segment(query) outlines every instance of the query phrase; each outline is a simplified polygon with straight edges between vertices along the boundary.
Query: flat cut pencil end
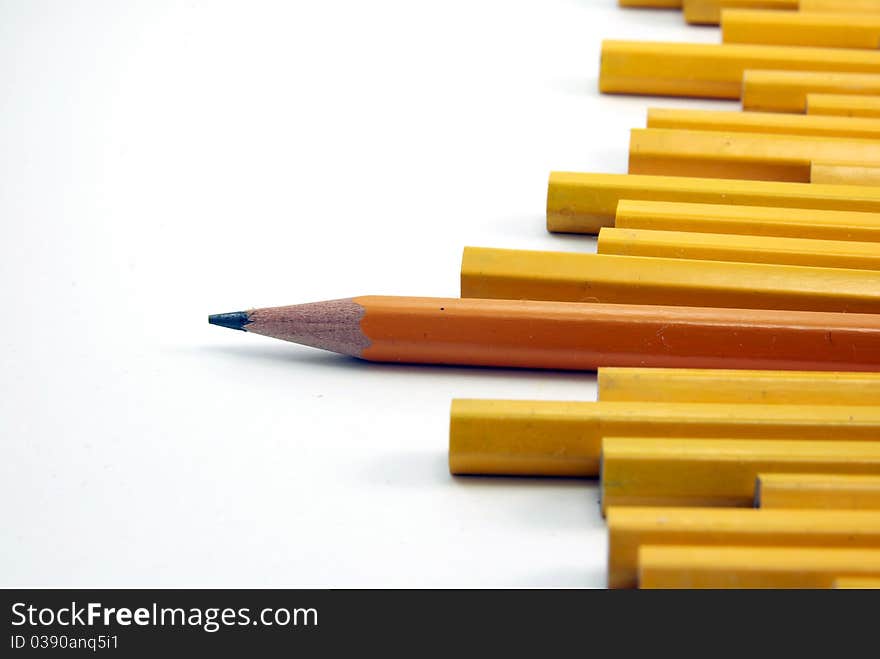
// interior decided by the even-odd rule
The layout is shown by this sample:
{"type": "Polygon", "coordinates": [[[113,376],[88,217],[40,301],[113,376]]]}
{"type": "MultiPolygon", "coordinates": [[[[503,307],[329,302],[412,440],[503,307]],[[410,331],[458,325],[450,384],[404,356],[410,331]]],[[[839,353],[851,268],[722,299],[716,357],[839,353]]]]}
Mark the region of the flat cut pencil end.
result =
{"type": "Polygon", "coordinates": [[[248,313],[243,311],[209,315],[208,322],[213,325],[216,325],[236,330],[246,331],[245,326],[251,322],[248,313]]]}

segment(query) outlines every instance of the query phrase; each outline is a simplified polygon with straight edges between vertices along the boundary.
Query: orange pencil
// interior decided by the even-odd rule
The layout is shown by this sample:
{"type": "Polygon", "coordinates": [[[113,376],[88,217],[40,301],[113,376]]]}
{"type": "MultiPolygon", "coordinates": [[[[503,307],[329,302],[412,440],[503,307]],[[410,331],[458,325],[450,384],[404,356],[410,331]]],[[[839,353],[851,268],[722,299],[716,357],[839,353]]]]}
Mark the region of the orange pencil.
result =
{"type": "Polygon", "coordinates": [[[329,350],[371,361],[589,370],[602,366],[635,366],[807,370],[880,370],[880,315],[871,314],[510,300],[372,296],[214,315],[208,319],[213,324],[329,350]]]}

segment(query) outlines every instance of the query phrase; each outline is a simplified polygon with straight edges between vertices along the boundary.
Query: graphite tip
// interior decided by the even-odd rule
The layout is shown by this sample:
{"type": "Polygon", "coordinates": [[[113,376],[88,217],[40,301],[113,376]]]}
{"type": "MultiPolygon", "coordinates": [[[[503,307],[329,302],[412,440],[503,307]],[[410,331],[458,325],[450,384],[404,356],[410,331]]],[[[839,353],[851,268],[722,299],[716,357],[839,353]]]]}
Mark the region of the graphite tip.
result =
{"type": "Polygon", "coordinates": [[[209,323],[215,325],[237,330],[246,331],[245,326],[251,322],[247,313],[243,311],[209,315],[209,323]]]}

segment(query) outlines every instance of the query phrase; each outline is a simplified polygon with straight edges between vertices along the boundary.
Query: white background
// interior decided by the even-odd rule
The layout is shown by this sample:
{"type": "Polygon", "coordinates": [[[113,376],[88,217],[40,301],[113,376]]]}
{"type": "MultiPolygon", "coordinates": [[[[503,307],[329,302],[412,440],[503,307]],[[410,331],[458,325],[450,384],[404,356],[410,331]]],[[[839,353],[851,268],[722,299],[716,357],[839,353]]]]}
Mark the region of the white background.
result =
{"type": "Polygon", "coordinates": [[[39,2],[0,2],[0,293],[4,315],[0,331],[0,502],[0,585],[161,586],[602,586],[605,578],[605,537],[594,480],[452,479],[445,464],[451,397],[593,399],[596,391],[592,375],[370,364],[207,325],[207,313],[369,294],[457,296],[461,249],[465,245],[592,251],[592,239],[544,233],[545,182],[550,169],[625,172],[628,128],[643,125],[647,104],[713,107],[706,102],[598,96],[597,77],[601,38],[719,41],[718,29],[686,27],[679,12],[622,10],[611,0],[361,0],[313,2],[39,2]]]}

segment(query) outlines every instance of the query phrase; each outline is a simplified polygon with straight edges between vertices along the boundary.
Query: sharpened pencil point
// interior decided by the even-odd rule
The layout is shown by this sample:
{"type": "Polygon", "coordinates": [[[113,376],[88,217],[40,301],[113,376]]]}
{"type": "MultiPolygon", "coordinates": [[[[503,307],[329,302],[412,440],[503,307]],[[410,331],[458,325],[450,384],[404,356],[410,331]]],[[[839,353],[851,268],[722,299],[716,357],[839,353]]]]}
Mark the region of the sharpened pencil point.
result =
{"type": "Polygon", "coordinates": [[[209,323],[215,325],[237,330],[246,331],[245,326],[251,322],[247,312],[240,311],[234,312],[209,315],[209,323]]]}

